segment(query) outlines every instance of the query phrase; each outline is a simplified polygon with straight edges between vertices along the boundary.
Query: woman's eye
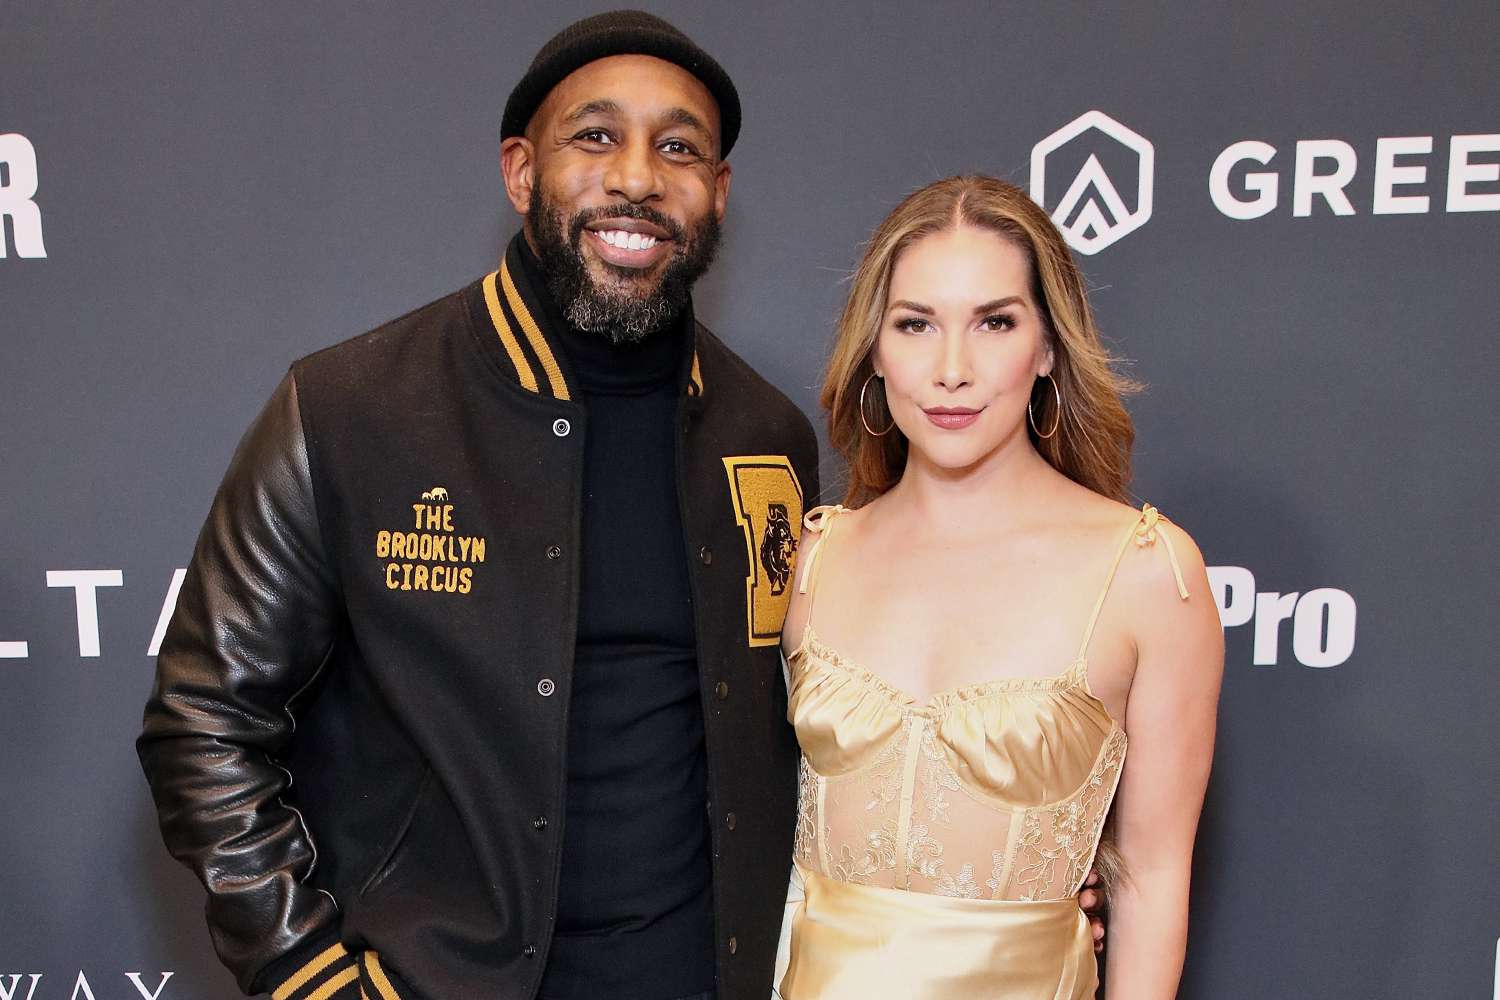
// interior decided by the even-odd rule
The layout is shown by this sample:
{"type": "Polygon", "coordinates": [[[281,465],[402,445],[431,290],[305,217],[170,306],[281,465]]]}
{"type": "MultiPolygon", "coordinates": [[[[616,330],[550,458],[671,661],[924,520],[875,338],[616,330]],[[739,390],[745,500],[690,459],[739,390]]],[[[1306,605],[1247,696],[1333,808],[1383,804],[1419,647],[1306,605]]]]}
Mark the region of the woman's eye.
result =
{"type": "Polygon", "coordinates": [[[925,319],[914,317],[909,317],[898,321],[895,325],[897,329],[911,333],[922,333],[927,331],[930,327],[929,322],[925,319]]]}
{"type": "Polygon", "coordinates": [[[1013,318],[1008,315],[1002,314],[997,314],[985,318],[982,322],[984,329],[991,331],[1003,331],[1012,329],[1016,326],[1013,318]]]}

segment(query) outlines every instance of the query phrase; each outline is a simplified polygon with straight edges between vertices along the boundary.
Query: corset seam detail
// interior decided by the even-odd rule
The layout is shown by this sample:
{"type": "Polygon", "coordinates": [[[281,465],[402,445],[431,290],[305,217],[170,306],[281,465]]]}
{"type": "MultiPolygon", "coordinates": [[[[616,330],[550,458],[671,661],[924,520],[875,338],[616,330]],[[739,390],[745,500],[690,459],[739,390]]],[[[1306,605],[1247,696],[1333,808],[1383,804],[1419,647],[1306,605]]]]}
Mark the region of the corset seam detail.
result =
{"type": "Polygon", "coordinates": [[[897,829],[897,870],[895,882],[897,888],[910,889],[910,854],[909,843],[915,792],[915,778],[920,756],[920,740],[926,725],[926,719],[917,717],[912,720],[906,746],[897,829]]]}
{"type": "Polygon", "coordinates": [[[831,875],[831,862],[828,846],[828,829],[826,815],[826,799],[828,784],[828,778],[817,774],[816,783],[815,843],[821,873],[826,877],[831,875]]]}
{"type": "Polygon", "coordinates": [[[1025,809],[1012,809],[1008,820],[1003,862],[993,873],[994,882],[989,883],[993,899],[1006,898],[1002,895],[1008,890],[1018,853],[1018,846],[1025,809]]]}

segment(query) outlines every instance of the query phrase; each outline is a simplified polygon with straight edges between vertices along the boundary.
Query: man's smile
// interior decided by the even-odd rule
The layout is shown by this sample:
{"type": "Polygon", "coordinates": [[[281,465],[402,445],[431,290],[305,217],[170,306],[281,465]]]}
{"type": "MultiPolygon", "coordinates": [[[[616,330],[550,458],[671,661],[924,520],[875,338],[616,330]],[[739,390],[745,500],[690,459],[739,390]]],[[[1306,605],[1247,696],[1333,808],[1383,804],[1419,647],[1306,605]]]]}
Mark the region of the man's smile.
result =
{"type": "Polygon", "coordinates": [[[653,266],[670,254],[672,241],[669,233],[661,227],[646,220],[625,218],[599,220],[586,227],[589,242],[597,255],[607,263],[618,267],[641,269],[653,266]]]}

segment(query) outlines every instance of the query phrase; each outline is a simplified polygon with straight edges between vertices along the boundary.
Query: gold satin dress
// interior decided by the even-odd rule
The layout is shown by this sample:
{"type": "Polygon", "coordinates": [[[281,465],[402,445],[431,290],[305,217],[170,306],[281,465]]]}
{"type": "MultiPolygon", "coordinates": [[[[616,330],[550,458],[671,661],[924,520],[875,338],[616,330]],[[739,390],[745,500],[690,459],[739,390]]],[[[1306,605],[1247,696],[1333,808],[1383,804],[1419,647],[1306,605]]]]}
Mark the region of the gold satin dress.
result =
{"type": "MultiPolygon", "coordinates": [[[[1110,585],[1127,549],[1164,540],[1182,598],[1188,595],[1157,510],[1147,504],[1119,547],[1073,663],[1055,677],[1002,679],[938,693],[922,704],[821,641],[813,628],[811,602],[802,641],[788,658],[789,714],[802,750],[793,882],[801,881],[804,895],[790,910],[790,943],[778,989],[783,1000],[968,1000],[972,998],[1080,1000],[1095,997],[1097,971],[1089,925],[1076,900],[1093,860],[1125,759],[1127,734],[1089,689],[1085,655],[1110,585]]],[[[807,554],[799,589],[806,594],[819,556],[844,508],[835,505],[809,511],[806,526],[819,533],[807,554]]]]}

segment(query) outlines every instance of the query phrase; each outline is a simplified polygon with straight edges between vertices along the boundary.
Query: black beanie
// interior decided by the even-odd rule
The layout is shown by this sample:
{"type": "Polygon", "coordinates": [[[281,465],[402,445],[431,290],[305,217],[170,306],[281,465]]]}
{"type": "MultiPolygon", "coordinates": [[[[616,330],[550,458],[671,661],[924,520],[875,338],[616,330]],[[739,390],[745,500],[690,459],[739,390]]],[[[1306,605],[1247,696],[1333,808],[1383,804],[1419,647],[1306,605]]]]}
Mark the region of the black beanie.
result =
{"type": "Polygon", "coordinates": [[[718,104],[721,122],[720,157],[727,157],[741,126],[741,111],[737,92],[729,76],[717,62],[669,22],[643,11],[619,10],[591,16],[565,27],[539,50],[530,67],[509,96],[502,119],[501,138],[522,135],[539,106],[554,87],[575,70],[591,62],[613,55],[637,54],[655,57],[673,63],[692,74],[707,88],[718,104]]]}

